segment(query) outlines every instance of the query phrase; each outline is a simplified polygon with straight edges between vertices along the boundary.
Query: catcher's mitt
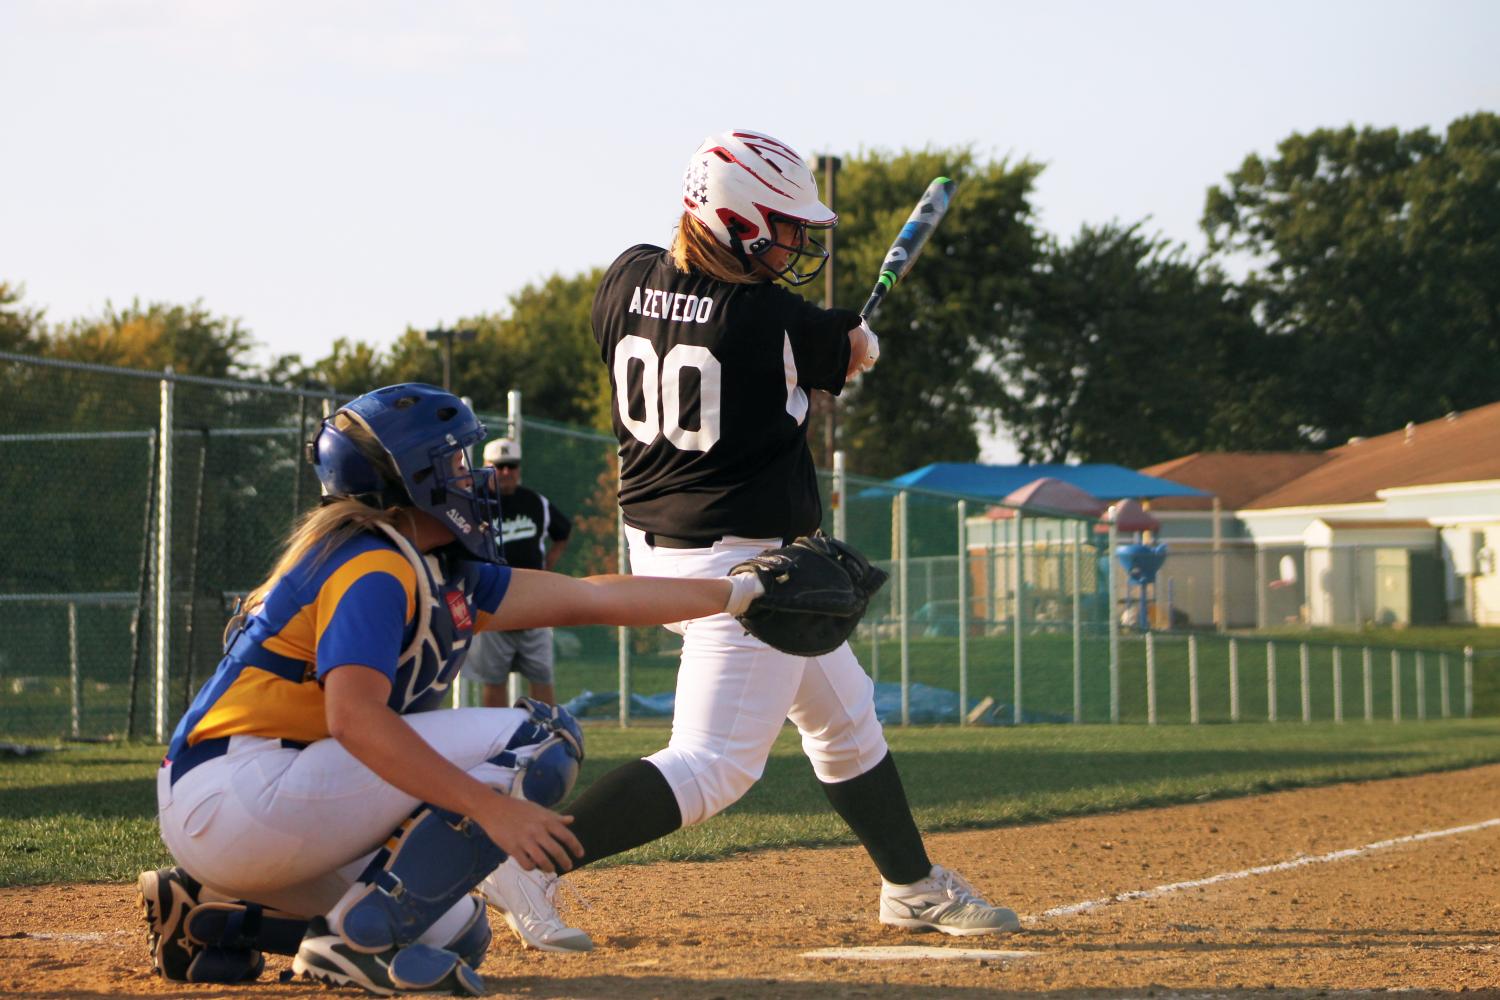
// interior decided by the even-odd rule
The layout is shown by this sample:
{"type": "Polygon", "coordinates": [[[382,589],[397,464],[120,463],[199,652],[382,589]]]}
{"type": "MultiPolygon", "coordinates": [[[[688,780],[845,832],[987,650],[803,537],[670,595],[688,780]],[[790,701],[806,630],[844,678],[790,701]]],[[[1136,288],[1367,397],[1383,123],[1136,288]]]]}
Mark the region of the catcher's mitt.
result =
{"type": "Polygon", "coordinates": [[[868,601],[886,581],[887,573],[871,564],[854,547],[820,532],[799,538],[787,546],[766,551],[735,566],[729,574],[756,573],[766,592],[736,619],[753,635],[779,650],[801,656],[814,656],[830,652],[846,641],[865,612],[868,601]]]}

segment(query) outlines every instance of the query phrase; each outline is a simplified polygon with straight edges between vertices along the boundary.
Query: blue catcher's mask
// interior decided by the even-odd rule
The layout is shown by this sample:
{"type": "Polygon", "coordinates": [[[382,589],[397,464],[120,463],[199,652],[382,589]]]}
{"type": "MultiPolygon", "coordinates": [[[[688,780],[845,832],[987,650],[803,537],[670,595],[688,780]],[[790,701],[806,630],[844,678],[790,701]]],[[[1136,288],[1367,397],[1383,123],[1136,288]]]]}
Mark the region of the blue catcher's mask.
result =
{"type": "Polygon", "coordinates": [[[485,439],[486,430],[463,400],[437,387],[416,382],[380,388],[357,398],[339,410],[369,430],[400,472],[399,482],[388,481],[349,435],[338,429],[331,418],[324,421],[307,449],[326,496],[348,497],[378,508],[408,504],[427,512],[449,527],[460,545],[473,557],[492,564],[502,562],[493,525],[499,515],[499,497],[492,468],[472,469],[466,449],[485,439]]]}

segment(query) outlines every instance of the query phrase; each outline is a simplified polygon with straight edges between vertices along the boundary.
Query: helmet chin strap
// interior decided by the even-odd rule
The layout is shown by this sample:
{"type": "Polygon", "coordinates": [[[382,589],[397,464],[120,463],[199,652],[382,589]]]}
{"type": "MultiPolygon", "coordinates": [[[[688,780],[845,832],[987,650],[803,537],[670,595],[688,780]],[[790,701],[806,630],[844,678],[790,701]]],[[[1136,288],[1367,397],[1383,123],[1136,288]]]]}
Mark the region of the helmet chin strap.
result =
{"type": "MultiPolygon", "coordinates": [[[[745,227],[737,222],[732,222],[730,228],[732,238],[729,248],[747,275],[763,273],[758,267],[759,263],[758,258],[747,253],[743,244],[743,235],[745,227]]],[[[775,276],[771,275],[773,281],[775,276]]]]}

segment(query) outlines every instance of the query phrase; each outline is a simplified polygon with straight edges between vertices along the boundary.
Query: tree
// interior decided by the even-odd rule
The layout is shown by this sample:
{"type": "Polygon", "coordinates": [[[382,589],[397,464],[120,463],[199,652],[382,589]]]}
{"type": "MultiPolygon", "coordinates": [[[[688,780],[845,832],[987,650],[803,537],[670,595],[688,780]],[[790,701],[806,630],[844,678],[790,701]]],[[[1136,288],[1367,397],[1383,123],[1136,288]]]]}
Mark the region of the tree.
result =
{"type": "Polygon", "coordinates": [[[38,353],[42,347],[42,311],[25,308],[20,304],[24,294],[24,287],[0,281],[0,350],[18,353],[38,353]]]}
{"type": "Polygon", "coordinates": [[[1025,461],[1106,461],[1138,467],[1194,451],[1216,448],[1285,447],[1295,443],[1295,426],[1280,420],[1285,409],[1274,402],[1283,385],[1265,363],[1272,349],[1232,285],[1217,271],[1187,257],[1184,248],[1141,232],[1141,224],[1126,227],[1113,223],[1099,228],[1085,226],[1068,246],[1048,239],[1026,295],[1011,311],[1000,361],[1008,388],[999,410],[1025,461]]]}
{"type": "MultiPolygon", "coordinates": [[[[949,213],[926,247],[921,261],[885,303],[873,327],[882,335],[881,363],[845,391],[838,408],[840,445],[849,453],[851,471],[885,478],[936,461],[973,461],[979,450],[976,422],[992,417],[1004,394],[1000,375],[989,361],[997,351],[1005,310],[1025,283],[1037,252],[1037,238],[1031,226],[1029,196],[1040,167],[1031,163],[980,163],[968,148],[887,154],[869,153],[845,159],[839,176],[835,207],[842,221],[835,232],[836,304],[854,309],[863,304],[887,249],[930,179],[944,174],[959,182],[949,213]]],[[[821,284],[803,287],[809,298],[821,299],[821,284]]]]}
{"type": "MultiPolygon", "coordinates": [[[[509,299],[507,311],[457,319],[451,328],[476,330],[475,339],[454,341],[450,381],[455,392],[470,397],[479,411],[496,412],[505,409],[507,393],[514,388],[522,393],[526,412],[549,419],[576,424],[608,425],[608,388],[591,331],[589,312],[601,269],[570,277],[555,274],[540,285],[528,285],[509,299]]],[[[296,384],[311,377],[343,393],[360,393],[380,385],[412,380],[442,385],[444,344],[428,340],[424,330],[407,328],[386,353],[364,342],[339,339],[331,355],[304,367],[295,356],[278,360],[279,379],[296,384]]]]}
{"type": "Polygon", "coordinates": [[[161,369],[171,364],[176,373],[223,378],[243,378],[255,374],[248,357],[255,343],[237,319],[213,316],[199,301],[187,306],[154,303],[144,307],[137,301],[121,311],[106,303],[104,315],[96,319],[78,319],[50,336],[46,354],[70,360],[141,369],[161,369]]]}
{"type": "Polygon", "coordinates": [[[297,354],[277,357],[267,369],[267,378],[272,382],[293,387],[315,384],[326,386],[342,395],[355,396],[392,382],[388,372],[388,365],[378,348],[366,343],[342,337],[335,340],[331,354],[309,365],[303,363],[297,354]]]}
{"type": "Polygon", "coordinates": [[[1213,252],[1223,258],[1246,253],[1253,259],[1245,290],[1267,330],[1289,340],[1296,401],[1304,436],[1315,443],[1336,442],[1494,401],[1500,380],[1500,115],[1479,113],[1454,121],[1443,138],[1421,128],[1405,134],[1395,129],[1328,129],[1287,137],[1270,160],[1251,154],[1223,186],[1209,190],[1202,224],[1213,252]]]}

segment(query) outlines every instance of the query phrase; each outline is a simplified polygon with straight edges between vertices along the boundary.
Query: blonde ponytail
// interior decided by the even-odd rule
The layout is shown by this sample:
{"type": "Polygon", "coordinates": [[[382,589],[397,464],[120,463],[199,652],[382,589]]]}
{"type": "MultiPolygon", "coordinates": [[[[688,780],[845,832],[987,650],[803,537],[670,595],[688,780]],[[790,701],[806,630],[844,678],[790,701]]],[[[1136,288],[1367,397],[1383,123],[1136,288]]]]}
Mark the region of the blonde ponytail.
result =
{"type": "MultiPolygon", "coordinates": [[[[312,564],[314,568],[343,543],[363,532],[377,530],[377,525],[382,524],[395,528],[398,515],[409,508],[395,507],[379,510],[352,498],[326,499],[323,505],[302,515],[288,534],[284,550],[266,579],[246,596],[243,607],[250,610],[262,604],[273,586],[315,548],[321,546],[312,564]]],[[[401,482],[400,474],[389,456],[363,424],[340,412],[333,417],[334,426],[352,440],[388,482],[401,482]]]]}
{"type": "Polygon", "coordinates": [[[684,212],[674,235],[670,252],[675,268],[684,273],[696,272],[711,278],[733,284],[758,284],[770,280],[768,276],[756,270],[747,271],[745,265],[727,248],[717,241],[704,225],[689,213],[684,212]]]}

